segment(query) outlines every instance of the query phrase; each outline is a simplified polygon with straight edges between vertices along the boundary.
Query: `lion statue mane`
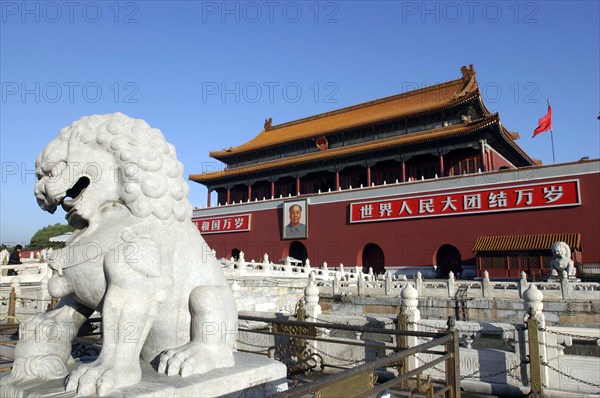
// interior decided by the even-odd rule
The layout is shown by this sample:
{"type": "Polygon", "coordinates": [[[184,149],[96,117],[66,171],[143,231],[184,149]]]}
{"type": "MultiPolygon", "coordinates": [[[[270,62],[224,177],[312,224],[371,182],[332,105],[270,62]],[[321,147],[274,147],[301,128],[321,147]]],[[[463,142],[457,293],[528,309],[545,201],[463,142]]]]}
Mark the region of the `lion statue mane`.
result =
{"type": "Polygon", "coordinates": [[[183,377],[235,365],[233,355],[237,326],[237,312],[234,298],[220,266],[191,220],[192,208],[187,198],[189,189],[174,147],[166,141],[160,130],[151,127],[144,121],[117,113],[84,117],[65,128],[45,147],[36,160],[35,196],[41,208],[52,213],[62,206],[68,222],[75,230],[63,249],[54,252],[49,262],[54,274],[48,285],[51,296],[61,298],[58,308],[20,324],[20,340],[16,347],[13,372],[2,381],[2,396],[9,396],[11,386],[25,385],[32,380],[65,378],[65,391],[75,391],[80,396],[94,395],[104,396],[139,382],[142,376],[141,361],[151,362],[158,373],[183,377]],[[71,344],[79,329],[95,310],[102,314],[103,347],[96,361],[88,364],[77,364],[71,356],[71,344]],[[51,327],[59,338],[48,340],[40,334],[51,327]]]}

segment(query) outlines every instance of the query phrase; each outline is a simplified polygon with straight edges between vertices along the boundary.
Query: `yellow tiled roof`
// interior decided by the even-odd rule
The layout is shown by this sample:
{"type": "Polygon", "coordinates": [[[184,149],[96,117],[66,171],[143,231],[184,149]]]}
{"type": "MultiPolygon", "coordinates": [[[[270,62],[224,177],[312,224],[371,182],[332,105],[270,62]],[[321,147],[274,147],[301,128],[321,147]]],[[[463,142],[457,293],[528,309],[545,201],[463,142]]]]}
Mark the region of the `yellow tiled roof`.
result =
{"type": "Polygon", "coordinates": [[[444,108],[459,103],[472,96],[478,95],[478,87],[475,77],[475,72],[472,65],[468,68],[463,66],[461,70],[463,74],[462,78],[417,90],[380,99],[322,114],[278,125],[273,126],[260,132],[257,136],[244,144],[226,150],[210,152],[210,156],[219,159],[259,149],[271,147],[294,141],[322,136],[337,131],[385,121],[444,108]]]}
{"type": "Polygon", "coordinates": [[[525,235],[499,236],[494,236],[478,237],[472,250],[474,252],[489,252],[527,250],[549,250],[552,244],[559,241],[567,243],[572,250],[581,251],[581,234],[577,233],[565,233],[561,234],[547,234],[525,235]]]}
{"type": "MultiPolygon", "coordinates": [[[[236,176],[259,171],[278,168],[286,166],[305,163],[348,155],[356,153],[363,153],[383,149],[390,147],[396,147],[421,142],[425,142],[438,139],[467,134],[490,125],[499,123],[499,119],[497,115],[492,115],[485,118],[470,123],[455,125],[403,135],[331,149],[324,151],[317,151],[313,152],[270,161],[263,162],[241,167],[227,169],[215,172],[189,175],[189,179],[198,182],[207,182],[226,177],[236,176]]],[[[501,129],[502,133],[506,134],[505,130],[501,129]]]]}

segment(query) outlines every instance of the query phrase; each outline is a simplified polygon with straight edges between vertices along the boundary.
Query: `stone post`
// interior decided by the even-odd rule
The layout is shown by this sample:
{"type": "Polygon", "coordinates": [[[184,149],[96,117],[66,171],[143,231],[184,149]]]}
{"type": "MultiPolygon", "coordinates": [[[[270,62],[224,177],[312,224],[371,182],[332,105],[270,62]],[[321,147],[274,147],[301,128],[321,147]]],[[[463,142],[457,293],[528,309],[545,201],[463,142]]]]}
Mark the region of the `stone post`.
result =
{"type": "Polygon", "coordinates": [[[484,298],[488,298],[493,296],[493,291],[492,286],[490,282],[489,276],[489,272],[487,270],[485,271],[484,272],[484,276],[482,282],[482,294],[484,298]]]}
{"type": "Polygon", "coordinates": [[[369,281],[373,281],[375,280],[374,273],[372,267],[369,267],[368,272],[368,279],[369,281]]]}
{"type": "Polygon", "coordinates": [[[324,280],[329,280],[328,271],[328,265],[326,261],[324,261],[322,267],[322,275],[324,280]]]}
{"type": "Polygon", "coordinates": [[[385,275],[385,281],[384,286],[385,292],[385,296],[392,296],[393,282],[390,270],[389,272],[388,270],[385,275]]]}
{"type": "Polygon", "coordinates": [[[11,290],[9,297],[8,310],[8,316],[7,323],[10,325],[15,324],[16,307],[17,299],[16,291],[14,287],[12,287],[11,290]]]}
{"type": "Polygon", "coordinates": [[[522,299],[523,297],[523,293],[527,290],[528,286],[527,277],[526,273],[523,270],[520,275],[519,284],[519,294],[522,299]]]}
{"type": "Polygon", "coordinates": [[[283,265],[285,275],[288,276],[291,272],[291,265],[290,258],[288,255],[285,259],[284,266],[283,265]]]}
{"type": "Polygon", "coordinates": [[[361,272],[362,274],[362,272],[359,266],[355,266],[354,269],[354,273],[357,278],[358,278],[359,272],[361,272]]]}
{"type": "Polygon", "coordinates": [[[357,287],[358,291],[357,294],[359,297],[364,295],[365,287],[365,280],[362,271],[359,271],[358,275],[357,276],[357,287]]]}
{"type": "Polygon", "coordinates": [[[42,311],[45,312],[48,308],[48,306],[50,299],[48,291],[48,283],[49,279],[47,275],[45,275],[43,279],[40,282],[40,288],[38,296],[38,304],[37,308],[38,312],[42,311]]]}
{"type": "Polygon", "coordinates": [[[448,297],[453,298],[454,298],[455,294],[455,282],[454,273],[451,271],[450,270],[448,277],[447,288],[448,286],[448,297]]]}
{"type": "MultiPolygon", "coordinates": [[[[413,332],[419,331],[417,323],[420,321],[420,312],[418,308],[418,291],[408,282],[401,292],[401,312],[406,318],[407,326],[407,330],[413,332]]],[[[414,336],[406,336],[405,340],[408,347],[413,347],[419,345],[418,337],[414,336]]],[[[408,370],[415,369],[418,365],[414,355],[408,358],[408,370]]]]}
{"type": "Polygon", "coordinates": [[[415,280],[415,285],[418,295],[422,295],[423,293],[423,284],[422,275],[420,271],[418,272],[417,272],[415,280]]]}
{"type": "Polygon", "coordinates": [[[311,273],[310,260],[307,258],[305,262],[304,269],[304,271],[307,276],[311,273]]]}
{"type": "Polygon", "coordinates": [[[531,283],[528,288],[523,294],[526,315],[523,317],[528,326],[528,344],[530,361],[531,389],[530,396],[543,396],[542,387],[548,385],[548,368],[540,363],[547,363],[547,351],[545,329],[545,316],[543,313],[543,295],[534,283],[531,283]]]}
{"type": "Polygon", "coordinates": [[[319,304],[319,289],[316,285],[314,272],[310,272],[308,280],[308,284],[304,291],[304,298],[306,315],[311,318],[316,318],[322,313],[321,308],[319,304]]]}
{"type": "Polygon", "coordinates": [[[15,304],[15,308],[16,307],[22,306],[21,305],[19,298],[21,295],[20,278],[16,276],[15,275],[11,281],[11,291],[15,290],[14,291],[16,296],[15,304]]]}
{"type": "Polygon", "coordinates": [[[333,294],[339,294],[340,292],[341,276],[340,272],[336,271],[334,274],[333,287],[333,294]]]}
{"type": "Polygon", "coordinates": [[[343,263],[340,263],[340,270],[341,276],[343,279],[344,275],[344,267],[343,263]]]}
{"type": "Polygon", "coordinates": [[[245,276],[246,274],[246,262],[244,256],[244,252],[240,252],[239,254],[238,267],[238,274],[241,276],[245,276]]]}
{"type": "Polygon", "coordinates": [[[269,275],[270,273],[271,268],[268,254],[265,253],[263,256],[263,262],[262,264],[263,268],[263,272],[265,275],[269,275]]]}
{"type": "Polygon", "coordinates": [[[569,284],[569,278],[566,270],[562,270],[561,277],[560,281],[562,297],[564,299],[570,299],[572,295],[571,292],[571,287],[569,284]]]}

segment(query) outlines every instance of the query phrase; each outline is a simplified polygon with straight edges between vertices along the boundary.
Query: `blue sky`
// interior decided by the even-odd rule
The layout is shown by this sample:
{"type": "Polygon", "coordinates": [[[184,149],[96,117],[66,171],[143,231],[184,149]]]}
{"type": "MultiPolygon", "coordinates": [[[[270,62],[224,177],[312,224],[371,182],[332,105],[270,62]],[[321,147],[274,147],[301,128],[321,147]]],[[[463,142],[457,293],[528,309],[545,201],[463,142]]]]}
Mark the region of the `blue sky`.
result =
{"type": "MultiPolygon", "coordinates": [[[[33,194],[35,157],[60,129],[84,115],[121,111],[160,129],[175,147],[188,175],[220,166],[207,156],[209,151],[242,144],[258,133],[269,116],[277,124],[460,77],[460,66],[474,64],[487,107],[498,114],[506,127],[521,134],[518,144],[533,157],[553,163],[549,133],[530,138],[539,118],[545,114],[547,97],[552,101],[556,162],[599,157],[600,27],[600,10],[598,1],[502,1],[444,2],[398,1],[394,2],[328,1],[217,2],[207,1],[50,1],[1,1],[0,6],[0,121],[2,177],[0,204],[1,243],[27,243],[34,232],[45,225],[65,222],[62,210],[51,216],[38,208],[33,194]]],[[[206,188],[191,182],[190,199],[194,206],[206,205],[206,188]]]]}

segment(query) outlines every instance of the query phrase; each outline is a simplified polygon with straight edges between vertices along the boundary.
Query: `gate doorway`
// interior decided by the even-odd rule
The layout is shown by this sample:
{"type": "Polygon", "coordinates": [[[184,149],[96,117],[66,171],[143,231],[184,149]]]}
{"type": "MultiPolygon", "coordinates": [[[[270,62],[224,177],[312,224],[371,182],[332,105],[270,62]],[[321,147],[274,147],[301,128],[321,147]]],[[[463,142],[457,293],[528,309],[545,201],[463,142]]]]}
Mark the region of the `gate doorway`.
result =
{"type": "Polygon", "coordinates": [[[385,263],[384,252],[378,245],[373,243],[369,243],[364,247],[362,257],[363,272],[367,273],[370,267],[375,275],[381,274],[385,273],[385,263]]]}
{"type": "Polygon", "coordinates": [[[289,250],[289,257],[291,257],[302,262],[304,265],[308,257],[307,250],[305,246],[301,242],[297,241],[293,241],[290,245],[289,250]]]}
{"type": "Polygon", "coordinates": [[[457,279],[461,276],[462,272],[461,259],[461,255],[457,248],[449,244],[445,244],[439,248],[436,258],[436,262],[438,269],[439,276],[443,278],[447,278],[451,270],[457,279]]]}

